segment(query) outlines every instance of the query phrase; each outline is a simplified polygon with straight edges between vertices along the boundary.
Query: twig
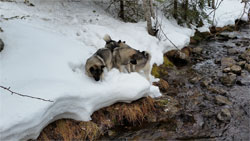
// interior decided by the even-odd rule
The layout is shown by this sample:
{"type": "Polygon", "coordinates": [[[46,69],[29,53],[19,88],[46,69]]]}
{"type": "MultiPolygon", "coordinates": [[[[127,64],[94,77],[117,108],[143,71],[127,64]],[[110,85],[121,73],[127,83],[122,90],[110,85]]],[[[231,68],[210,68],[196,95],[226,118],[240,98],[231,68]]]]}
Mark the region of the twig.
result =
{"type": "Polygon", "coordinates": [[[10,91],[10,87],[6,88],[8,87],[0,86],[0,88],[1,88],[8,91],[13,95],[14,94],[19,96],[26,97],[39,100],[50,102],[54,102],[54,101],[41,98],[37,97],[35,97],[31,96],[18,93],[11,90],[10,91]]]}
{"type": "Polygon", "coordinates": [[[105,10],[105,11],[109,10],[109,9],[111,6],[112,5],[116,2],[115,0],[113,2],[112,0],[110,4],[105,10]]]}
{"type": "MultiPolygon", "coordinates": [[[[246,7],[248,3],[248,1],[245,1],[244,8],[242,9],[244,9],[242,14],[239,19],[235,25],[235,29],[236,29],[240,21],[244,15],[245,14],[247,14],[246,9],[246,7]]],[[[243,0],[241,1],[244,2],[243,0]]]]}
{"type": "Polygon", "coordinates": [[[178,50],[180,49],[167,37],[167,36],[164,32],[160,24],[159,26],[161,31],[167,40],[169,40],[172,45],[178,50]]]}
{"type": "Polygon", "coordinates": [[[215,20],[215,13],[217,9],[219,8],[220,4],[223,2],[223,0],[220,1],[220,3],[218,4],[218,1],[216,2],[216,6],[214,10],[214,15],[213,15],[213,23],[212,23],[212,26],[214,26],[214,20],[215,20]],[[218,4],[218,5],[217,5],[218,4]]]}

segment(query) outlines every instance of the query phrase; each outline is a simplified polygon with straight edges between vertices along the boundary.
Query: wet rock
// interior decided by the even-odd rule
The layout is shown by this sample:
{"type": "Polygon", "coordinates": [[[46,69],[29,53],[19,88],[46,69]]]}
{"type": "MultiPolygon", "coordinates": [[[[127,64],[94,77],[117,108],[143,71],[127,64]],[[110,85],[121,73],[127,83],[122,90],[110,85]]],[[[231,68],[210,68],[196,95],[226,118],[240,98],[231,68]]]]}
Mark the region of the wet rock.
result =
{"type": "Polygon", "coordinates": [[[199,76],[195,76],[197,77],[194,77],[190,79],[189,80],[190,83],[194,84],[200,81],[201,79],[201,77],[199,76]]]}
{"type": "Polygon", "coordinates": [[[241,61],[236,64],[240,66],[241,66],[243,69],[246,63],[246,61],[241,61]]]}
{"type": "Polygon", "coordinates": [[[240,66],[236,65],[234,65],[230,68],[232,72],[238,75],[242,74],[241,73],[241,69],[242,70],[240,66]]]}
{"type": "Polygon", "coordinates": [[[185,47],[181,49],[181,52],[185,53],[187,57],[188,56],[189,57],[192,51],[192,48],[190,47],[185,47]]]}
{"type": "Polygon", "coordinates": [[[250,64],[245,64],[245,69],[250,72],[250,64]]]}
{"type": "Polygon", "coordinates": [[[221,60],[221,65],[223,68],[228,67],[230,67],[234,65],[235,64],[236,64],[235,60],[233,58],[229,57],[223,57],[221,60]]]}
{"type": "Polygon", "coordinates": [[[180,110],[179,105],[179,101],[178,101],[172,97],[171,96],[167,96],[163,99],[156,100],[157,104],[161,106],[165,107],[163,111],[164,111],[165,115],[164,113],[165,119],[167,115],[169,117],[174,117],[180,110]]]}
{"type": "Polygon", "coordinates": [[[227,67],[223,69],[224,74],[225,73],[227,73],[231,72],[231,68],[229,67],[227,67]]]}
{"type": "Polygon", "coordinates": [[[224,96],[218,95],[216,96],[215,97],[216,103],[220,105],[227,105],[231,106],[232,104],[232,102],[228,100],[228,98],[224,96]]]}
{"type": "Polygon", "coordinates": [[[111,136],[115,136],[116,134],[116,132],[111,130],[108,130],[108,135],[111,136]]]}
{"type": "Polygon", "coordinates": [[[197,54],[201,54],[203,49],[200,47],[195,47],[197,48],[193,48],[192,51],[193,53],[197,54]]]}
{"type": "Polygon", "coordinates": [[[214,60],[215,65],[216,64],[220,64],[221,63],[221,59],[217,58],[214,60]]]}
{"type": "Polygon", "coordinates": [[[229,121],[231,118],[231,114],[229,110],[230,109],[225,108],[223,110],[222,108],[219,114],[218,112],[217,118],[221,121],[229,121]]]}
{"type": "Polygon", "coordinates": [[[236,46],[240,46],[241,44],[238,42],[235,43],[236,46]]]}
{"type": "Polygon", "coordinates": [[[4,44],[1,38],[0,40],[0,53],[4,48],[4,44]]]}
{"type": "Polygon", "coordinates": [[[160,79],[160,81],[152,83],[156,86],[158,86],[161,92],[166,92],[169,87],[169,86],[168,82],[162,79],[160,79]]]}
{"type": "Polygon", "coordinates": [[[177,66],[183,66],[187,65],[190,60],[189,56],[184,52],[177,50],[172,50],[170,51],[165,54],[169,59],[171,61],[177,66]]]}
{"type": "Polygon", "coordinates": [[[230,49],[228,49],[227,53],[231,55],[239,53],[238,52],[236,49],[232,48],[230,49]]]}
{"type": "Polygon", "coordinates": [[[201,86],[203,87],[207,87],[212,83],[212,79],[210,78],[204,78],[201,82],[201,86]]]}
{"type": "Polygon", "coordinates": [[[250,59],[250,49],[247,49],[243,54],[239,55],[239,58],[245,60],[249,63],[250,59]]]}
{"type": "Polygon", "coordinates": [[[231,85],[235,84],[237,76],[236,78],[236,74],[230,73],[229,73],[226,75],[221,77],[220,80],[223,85],[228,86],[233,86],[231,85]]]}
{"type": "Polygon", "coordinates": [[[224,89],[216,87],[209,87],[208,90],[213,93],[224,95],[228,92],[224,90],[224,89]]]}

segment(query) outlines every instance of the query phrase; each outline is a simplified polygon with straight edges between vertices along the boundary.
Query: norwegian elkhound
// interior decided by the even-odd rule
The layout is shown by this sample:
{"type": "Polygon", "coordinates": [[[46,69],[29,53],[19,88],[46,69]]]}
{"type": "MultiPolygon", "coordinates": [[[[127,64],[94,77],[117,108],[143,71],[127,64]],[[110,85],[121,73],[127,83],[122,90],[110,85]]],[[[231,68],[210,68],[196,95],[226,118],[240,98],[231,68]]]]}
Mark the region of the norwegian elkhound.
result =
{"type": "Polygon", "coordinates": [[[113,54],[113,63],[114,67],[118,68],[120,72],[125,72],[123,68],[122,67],[122,66],[126,66],[125,67],[130,74],[131,70],[131,58],[133,55],[138,53],[139,51],[127,46],[120,46],[122,47],[115,48],[113,54]]]}
{"type": "Polygon", "coordinates": [[[98,50],[97,51],[94,55],[93,55],[86,61],[85,70],[86,74],[90,77],[93,77],[96,81],[103,80],[103,70],[105,66],[109,72],[111,70],[113,65],[112,60],[112,53],[110,49],[106,48],[102,48],[98,50]]]}
{"type": "Polygon", "coordinates": [[[123,41],[119,40],[118,42],[114,40],[111,39],[110,35],[106,34],[103,38],[106,43],[105,48],[108,48],[113,52],[115,48],[120,47],[126,46],[125,41],[123,41]]]}
{"type": "Polygon", "coordinates": [[[150,69],[151,71],[150,63],[151,57],[150,53],[146,52],[148,51],[143,51],[141,52],[137,52],[136,54],[132,55],[130,62],[131,64],[131,68],[132,72],[138,72],[143,71],[145,75],[149,82],[150,80],[150,69]]]}

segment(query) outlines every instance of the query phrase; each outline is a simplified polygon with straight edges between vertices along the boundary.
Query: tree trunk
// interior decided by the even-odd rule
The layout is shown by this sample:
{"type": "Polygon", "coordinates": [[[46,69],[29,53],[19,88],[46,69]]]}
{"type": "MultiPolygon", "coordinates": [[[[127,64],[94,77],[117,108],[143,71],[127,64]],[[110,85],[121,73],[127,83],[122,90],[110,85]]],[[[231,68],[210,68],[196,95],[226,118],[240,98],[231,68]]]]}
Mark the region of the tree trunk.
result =
{"type": "Polygon", "coordinates": [[[211,0],[207,0],[208,6],[209,8],[211,6],[210,1],[211,0]]]}
{"type": "Polygon", "coordinates": [[[188,9],[188,0],[185,0],[185,4],[184,9],[185,13],[184,14],[184,20],[187,21],[188,9]]]}
{"type": "Polygon", "coordinates": [[[174,0],[174,7],[173,16],[176,20],[177,18],[177,0],[174,0]]]}
{"type": "Polygon", "coordinates": [[[152,26],[151,16],[152,14],[150,10],[150,2],[147,0],[143,0],[143,5],[145,18],[147,22],[147,29],[149,34],[153,36],[155,36],[155,31],[152,26]]]}
{"type": "Polygon", "coordinates": [[[153,8],[153,4],[152,0],[149,0],[150,7],[151,17],[153,17],[155,20],[155,13],[153,8]]]}
{"type": "Polygon", "coordinates": [[[124,0],[120,0],[120,9],[119,16],[123,21],[125,17],[124,16],[124,0]]]}
{"type": "Polygon", "coordinates": [[[212,8],[215,9],[215,0],[212,0],[212,8]]]}
{"type": "Polygon", "coordinates": [[[200,6],[203,10],[204,6],[204,0],[200,0],[199,3],[200,1],[200,6]]]}

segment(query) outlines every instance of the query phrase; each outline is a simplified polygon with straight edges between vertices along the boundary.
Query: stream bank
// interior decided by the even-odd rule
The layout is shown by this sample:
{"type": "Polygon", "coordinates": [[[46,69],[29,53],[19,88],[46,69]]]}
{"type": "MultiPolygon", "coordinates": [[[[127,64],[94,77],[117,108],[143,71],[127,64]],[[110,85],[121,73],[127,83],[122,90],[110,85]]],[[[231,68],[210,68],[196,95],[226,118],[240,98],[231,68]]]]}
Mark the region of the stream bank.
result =
{"type": "Polygon", "coordinates": [[[37,140],[80,140],[84,139],[89,140],[146,140],[144,139],[153,140],[219,140],[223,139],[228,140],[249,140],[250,104],[250,78],[249,74],[250,30],[249,23],[241,27],[239,31],[221,33],[215,38],[211,37],[209,40],[203,41],[197,45],[191,45],[188,50],[189,60],[184,62],[179,61],[172,63],[166,53],[164,57],[164,64],[153,68],[152,72],[156,77],[160,78],[160,82],[154,84],[160,87],[163,96],[157,99],[147,98],[143,98],[130,104],[120,103],[98,110],[92,116],[93,121],[87,122],[83,122],[67,119],[58,120],[48,125],[41,133],[37,140]]]}
{"type": "Polygon", "coordinates": [[[175,67],[166,57],[165,63],[151,71],[162,80],[161,85],[159,84],[163,96],[155,100],[162,112],[156,116],[156,121],[144,124],[140,127],[129,127],[131,128],[118,127],[111,130],[117,134],[112,136],[106,135],[99,139],[118,140],[205,140],[249,140],[250,126],[250,77],[249,73],[250,55],[250,24],[246,22],[238,31],[228,32],[223,32],[214,37],[202,42],[197,45],[189,45],[192,51],[188,65],[183,66],[183,62],[177,61],[175,67]]]}

